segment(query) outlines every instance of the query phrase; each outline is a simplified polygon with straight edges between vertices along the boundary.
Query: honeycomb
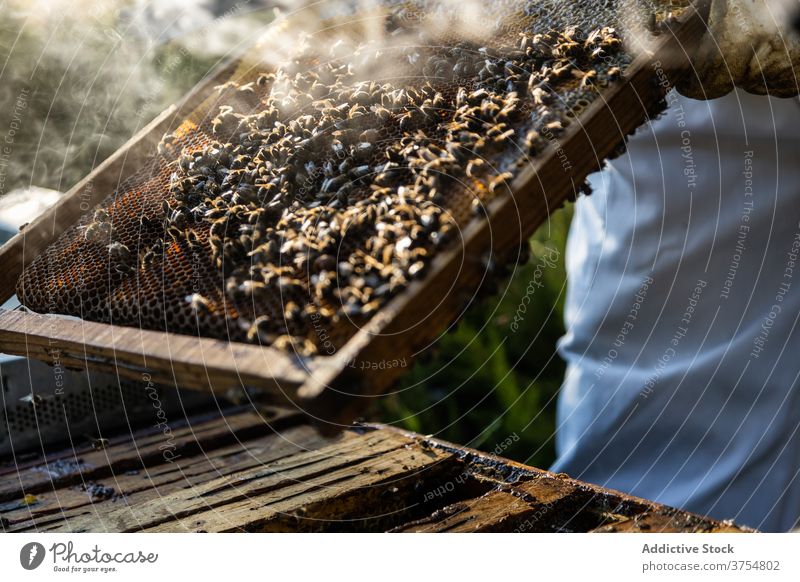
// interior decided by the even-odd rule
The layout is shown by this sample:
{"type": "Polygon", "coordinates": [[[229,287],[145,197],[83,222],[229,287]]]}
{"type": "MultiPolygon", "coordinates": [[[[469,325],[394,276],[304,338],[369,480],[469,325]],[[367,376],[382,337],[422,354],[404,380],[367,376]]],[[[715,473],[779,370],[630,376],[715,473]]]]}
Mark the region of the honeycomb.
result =
{"type": "Polygon", "coordinates": [[[454,21],[451,2],[386,3],[382,7],[382,37],[365,40],[338,26],[302,45],[278,66],[254,64],[255,54],[244,58],[233,76],[161,142],[143,166],[26,267],[16,287],[21,303],[34,311],[65,314],[99,322],[273,346],[305,356],[331,354],[388,301],[425,273],[432,255],[457,242],[459,230],[472,220],[480,220],[487,202],[508,191],[508,182],[555,139],[632,61],[622,38],[632,23],[651,29],[686,2],[663,3],[655,12],[646,0],[579,2],[483,2],[469,27],[454,21]]]}

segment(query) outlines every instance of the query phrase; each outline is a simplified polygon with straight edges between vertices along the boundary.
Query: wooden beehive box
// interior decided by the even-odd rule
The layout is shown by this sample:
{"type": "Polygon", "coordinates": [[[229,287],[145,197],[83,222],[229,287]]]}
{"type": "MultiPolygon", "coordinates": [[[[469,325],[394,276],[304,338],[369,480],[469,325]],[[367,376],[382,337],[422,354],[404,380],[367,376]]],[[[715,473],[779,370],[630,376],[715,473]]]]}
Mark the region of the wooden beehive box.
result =
{"type": "MultiPolygon", "coordinates": [[[[0,350],[70,367],[96,369],[138,379],[146,374],[155,381],[203,390],[224,391],[237,386],[259,386],[285,404],[297,405],[324,424],[338,426],[353,419],[368,397],[385,391],[402,369],[379,363],[412,357],[462,313],[485,276],[485,256],[506,257],[516,249],[566,200],[576,195],[588,174],[599,168],[607,157],[621,150],[625,137],[658,111],[668,86],[664,80],[687,71],[692,45],[702,35],[709,2],[703,1],[686,9],[678,20],[655,40],[654,48],[640,53],[618,81],[605,88],[591,104],[581,112],[559,140],[552,143],[513,179],[508,191],[491,200],[484,215],[471,220],[461,231],[461,242],[435,255],[426,273],[389,302],[331,354],[302,358],[270,347],[119,326],[20,310],[0,312],[0,350]]],[[[0,264],[4,272],[0,290],[3,301],[14,295],[14,286],[24,269],[54,241],[144,164],[164,134],[174,130],[198,105],[208,99],[215,85],[227,80],[241,63],[233,62],[206,78],[178,104],[169,108],[71,190],[54,207],[34,221],[0,250],[0,264]]]]}
{"type": "Polygon", "coordinates": [[[644,533],[743,532],[748,529],[665,506],[428,437],[379,425],[354,426],[335,438],[321,436],[300,414],[266,409],[258,411],[241,409],[225,410],[222,416],[190,418],[174,426],[166,457],[163,434],[159,428],[110,439],[104,451],[81,445],[30,460],[0,465],[0,519],[0,532],[379,532],[640,532],[644,533]]]}

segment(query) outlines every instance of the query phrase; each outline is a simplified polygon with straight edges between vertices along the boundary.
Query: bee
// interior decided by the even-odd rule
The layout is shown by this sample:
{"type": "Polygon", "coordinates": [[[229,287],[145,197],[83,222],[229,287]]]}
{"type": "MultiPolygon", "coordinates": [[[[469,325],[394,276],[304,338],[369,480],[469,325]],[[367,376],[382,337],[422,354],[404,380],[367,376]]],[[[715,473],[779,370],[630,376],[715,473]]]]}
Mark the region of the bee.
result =
{"type": "Polygon", "coordinates": [[[364,305],[361,309],[361,314],[366,316],[371,315],[377,312],[383,305],[383,301],[377,299],[369,302],[364,305]]]}
{"type": "Polygon", "coordinates": [[[94,222],[110,222],[110,217],[108,211],[102,208],[97,208],[93,214],[93,218],[94,222]]]}
{"type": "Polygon", "coordinates": [[[525,148],[529,153],[533,153],[536,148],[537,142],[541,139],[541,135],[537,131],[533,130],[529,130],[526,134],[524,139],[523,144],[525,148]]]}
{"type": "Polygon", "coordinates": [[[388,109],[381,105],[377,105],[373,107],[373,111],[377,117],[381,122],[385,123],[391,120],[393,116],[392,112],[388,110],[388,109]]]}
{"type": "Polygon", "coordinates": [[[573,69],[572,65],[568,63],[556,66],[550,71],[549,78],[552,81],[560,81],[566,79],[572,73],[573,69]]]}
{"type": "Polygon", "coordinates": [[[207,313],[211,311],[211,303],[207,298],[198,293],[194,293],[186,296],[184,299],[190,306],[194,314],[207,313]]]}
{"type": "Polygon", "coordinates": [[[372,142],[359,142],[361,143],[356,144],[353,150],[353,154],[358,158],[363,160],[369,158],[372,154],[374,150],[374,146],[372,142]]]}
{"type": "Polygon", "coordinates": [[[110,440],[102,437],[93,438],[95,437],[89,437],[92,449],[97,450],[102,450],[108,447],[110,440]]]}
{"type": "Polygon", "coordinates": [[[177,208],[168,212],[166,216],[166,222],[168,226],[173,226],[182,229],[186,227],[188,221],[186,213],[183,208],[177,208]]]}
{"type": "Polygon", "coordinates": [[[476,173],[476,170],[485,166],[485,161],[480,158],[476,158],[469,161],[466,168],[466,175],[470,177],[475,177],[476,173]]]}
{"type": "Polygon", "coordinates": [[[547,105],[552,99],[551,94],[547,91],[540,87],[535,87],[530,93],[534,103],[539,106],[547,105]]]}
{"type": "Polygon", "coordinates": [[[494,141],[497,143],[501,143],[507,140],[512,138],[515,133],[515,129],[509,129],[494,137],[494,141]]]}
{"type": "Polygon", "coordinates": [[[178,159],[177,163],[179,168],[184,172],[189,172],[192,168],[195,162],[194,157],[188,154],[184,153],[178,159]]]}
{"type": "MultiPolygon", "coordinates": [[[[349,120],[357,119],[359,117],[366,115],[368,110],[361,104],[357,104],[349,109],[347,116],[349,120]]],[[[352,99],[357,101],[358,99],[354,99],[356,95],[366,95],[363,102],[369,105],[371,100],[371,96],[367,93],[363,91],[356,93],[352,99]]]]}
{"type": "Polygon", "coordinates": [[[130,264],[126,263],[116,263],[113,267],[114,272],[121,275],[127,275],[131,273],[135,270],[130,264]]]}
{"type": "Polygon", "coordinates": [[[559,120],[555,120],[544,125],[545,129],[555,133],[563,130],[563,123],[559,120]]]}
{"type": "Polygon", "coordinates": [[[101,244],[106,244],[114,238],[114,231],[110,222],[99,222],[95,221],[82,228],[85,228],[84,239],[88,242],[93,242],[101,244]]]}
{"type": "Polygon", "coordinates": [[[324,193],[329,193],[337,191],[348,182],[348,175],[340,175],[333,178],[329,178],[324,181],[321,187],[321,191],[324,193]]]}
{"type": "Polygon", "coordinates": [[[261,87],[265,87],[276,78],[274,73],[262,73],[257,77],[256,82],[256,86],[261,87]]]}
{"type": "Polygon", "coordinates": [[[88,242],[95,242],[101,244],[108,244],[113,238],[115,234],[108,211],[102,208],[97,208],[93,214],[92,222],[80,228],[84,230],[84,239],[88,242]]]}
{"type": "Polygon", "coordinates": [[[472,92],[467,96],[467,100],[470,104],[475,105],[481,103],[485,99],[491,97],[485,88],[481,88],[472,92]]]}
{"type": "Polygon", "coordinates": [[[417,261],[411,265],[408,269],[408,274],[413,277],[417,276],[417,275],[422,273],[426,266],[426,263],[422,261],[417,261]]]}
{"type": "Polygon", "coordinates": [[[580,88],[586,88],[596,84],[598,75],[596,70],[590,70],[580,75],[580,88]]]}
{"type": "Polygon", "coordinates": [[[597,60],[601,58],[605,55],[605,51],[603,47],[597,47],[591,50],[590,55],[589,55],[591,60],[597,60]]]}
{"type": "Polygon", "coordinates": [[[399,126],[400,129],[407,132],[412,131],[418,127],[424,117],[424,115],[417,109],[415,110],[408,110],[400,117],[399,126]]]}
{"type": "Polygon", "coordinates": [[[157,153],[162,156],[167,156],[171,154],[174,146],[173,146],[175,138],[174,134],[165,134],[163,138],[159,142],[157,145],[157,153]]]}
{"type": "Polygon", "coordinates": [[[186,238],[188,245],[192,248],[198,248],[202,247],[202,243],[198,236],[194,230],[190,230],[186,232],[186,238]]]}
{"type": "Polygon", "coordinates": [[[377,142],[380,137],[380,131],[376,129],[372,128],[367,130],[366,130],[360,134],[359,138],[361,142],[365,142],[371,144],[377,142]]]}
{"type": "Polygon", "coordinates": [[[483,118],[495,117],[502,108],[496,103],[488,99],[482,101],[480,109],[480,113],[483,118]]]}
{"type": "Polygon", "coordinates": [[[603,39],[602,45],[604,48],[613,49],[617,49],[621,47],[622,43],[621,39],[616,35],[616,31],[613,29],[606,29],[610,31],[603,39]]]}
{"type": "Polygon", "coordinates": [[[247,331],[247,339],[252,342],[258,342],[265,345],[274,345],[278,338],[278,336],[272,329],[274,325],[271,318],[267,316],[258,316],[249,327],[247,331]]]}
{"type": "Polygon", "coordinates": [[[19,399],[19,401],[30,405],[31,407],[36,408],[44,402],[45,398],[38,394],[31,392],[31,393],[19,399]]]}
{"type": "Polygon", "coordinates": [[[486,208],[483,201],[480,198],[476,197],[471,200],[470,207],[472,214],[476,216],[484,216],[486,213],[486,208]]]}
{"type": "Polygon", "coordinates": [[[184,232],[179,228],[171,224],[167,229],[166,234],[175,242],[180,242],[185,239],[184,232]]]}
{"type": "Polygon", "coordinates": [[[141,262],[141,268],[145,269],[152,265],[156,260],[163,252],[163,248],[160,238],[150,249],[146,251],[142,257],[141,262]]]}
{"type": "Polygon", "coordinates": [[[267,286],[262,282],[251,280],[245,280],[237,285],[237,291],[244,296],[250,298],[262,296],[266,292],[268,291],[267,286]]]}
{"type": "Polygon", "coordinates": [[[274,347],[280,350],[293,352],[300,356],[307,357],[314,356],[317,352],[317,348],[311,341],[306,338],[287,335],[282,335],[275,338],[273,343],[274,347]]]}
{"type": "Polygon", "coordinates": [[[125,245],[119,242],[113,242],[107,246],[109,254],[110,260],[118,262],[126,262],[130,259],[131,255],[129,248],[125,245]]]}
{"type": "Polygon", "coordinates": [[[284,316],[285,322],[290,323],[295,323],[299,321],[302,316],[302,312],[298,305],[294,301],[290,301],[285,304],[284,310],[284,316]]]}
{"type": "Polygon", "coordinates": [[[458,108],[462,107],[467,104],[467,95],[465,87],[459,87],[456,97],[456,107],[458,108]]]}
{"type": "Polygon", "coordinates": [[[489,186],[489,192],[495,192],[498,187],[504,185],[513,178],[513,174],[509,172],[505,172],[496,176],[490,181],[489,186]]]}

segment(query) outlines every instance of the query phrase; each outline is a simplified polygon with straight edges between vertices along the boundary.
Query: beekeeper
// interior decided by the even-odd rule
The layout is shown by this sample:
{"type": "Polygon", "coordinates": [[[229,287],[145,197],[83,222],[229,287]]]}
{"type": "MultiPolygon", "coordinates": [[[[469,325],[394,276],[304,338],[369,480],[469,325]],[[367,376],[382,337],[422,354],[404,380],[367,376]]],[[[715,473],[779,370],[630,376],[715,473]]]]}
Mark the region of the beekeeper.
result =
{"type": "Polygon", "coordinates": [[[594,193],[577,201],[567,249],[568,290],[565,315],[567,330],[558,347],[569,366],[559,400],[555,471],[663,503],[769,531],[797,528],[800,512],[800,110],[797,95],[800,54],[798,37],[784,28],[784,4],[769,0],[714,0],[704,45],[695,59],[695,71],[668,96],[670,107],[666,115],[640,130],[630,141],[627,153],[590,178],[594,193]]]}

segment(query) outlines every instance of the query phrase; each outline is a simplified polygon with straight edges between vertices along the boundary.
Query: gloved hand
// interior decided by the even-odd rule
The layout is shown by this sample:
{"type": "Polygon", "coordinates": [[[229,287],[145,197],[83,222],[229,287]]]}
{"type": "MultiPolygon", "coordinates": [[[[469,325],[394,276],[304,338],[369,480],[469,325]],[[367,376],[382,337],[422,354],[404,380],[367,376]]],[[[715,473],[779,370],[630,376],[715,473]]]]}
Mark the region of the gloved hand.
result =
{"type": "Polygon", "coordinates": [[[796,10],[800,9],[800,0],[713,0],[708,21],[708,30],[693,61],[694,68],[677,87],[678,91],[686,96],[698,99],[710,99],[722,96],[737,87],[752,93],[786,97],[797,95],[800,91],[800,35],[790,29],[796,10]]]}

